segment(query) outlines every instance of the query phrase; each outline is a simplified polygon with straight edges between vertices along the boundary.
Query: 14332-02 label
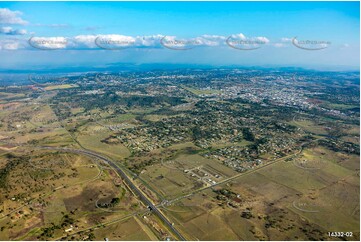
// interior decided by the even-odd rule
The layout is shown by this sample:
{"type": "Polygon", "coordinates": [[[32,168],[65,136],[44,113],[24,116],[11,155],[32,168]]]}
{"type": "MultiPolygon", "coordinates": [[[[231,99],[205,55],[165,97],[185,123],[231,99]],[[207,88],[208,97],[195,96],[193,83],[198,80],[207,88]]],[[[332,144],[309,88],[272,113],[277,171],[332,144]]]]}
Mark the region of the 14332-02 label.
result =
{"type": "Polygon", "coordinates": [[[352,237],[353,235],[353,233],[351,232],[328,232],[328,235],[331,237],[352,237]]]}

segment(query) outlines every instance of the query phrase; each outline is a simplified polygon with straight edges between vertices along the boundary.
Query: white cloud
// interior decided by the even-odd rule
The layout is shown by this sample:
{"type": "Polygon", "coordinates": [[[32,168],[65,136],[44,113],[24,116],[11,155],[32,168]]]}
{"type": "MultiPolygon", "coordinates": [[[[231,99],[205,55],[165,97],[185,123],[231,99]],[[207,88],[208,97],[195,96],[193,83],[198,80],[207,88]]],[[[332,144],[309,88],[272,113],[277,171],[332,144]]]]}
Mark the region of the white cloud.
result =
{"type": "Polygon", "coordinates": [[[72,38],[73,39],[69,41],[69,43],[68,47],[79,47],[96,48],[96,46],[95,42],[96,36],[94,35],[80,35],[72,38]]]}
{"type": "Polygon", "coordinates": [[[292,40],[292,38],[283,37],[282,39],[281,37],[281,42],[291,42],[292,40]]]}
{"type": "Polygon", "coordinates": [[[135,46],[153,47],[160,46],[160,40],[165,36],[158,34],[157,35],[143,36],[137,36],[135,39],[135,46]]]}
{"type": "Polygon", "coordinates": [[[16,33],[19,35],[23,35],[27,34],[27,30],[23,29],[18,29],[20,30],[15,30],[15,34],[16,33]]]}
{"type": "Polygon", "coordinates": [[[0,34],[13,35],[23,35],[27,34],[27,30],[23,29],[13,29],[12,27],[6,26],[8,27],[0,27],[0,34]]]}
{"type": "Polygon", "coordinates": [[[235,34],[231,35],[231,38],[236,39],[245,40],[246,38],[244,34],[240,33],[239,34],[235,34]]]}
{"type": "Polygon", "coordinates": [[[268,38],[264,37],[255,37],[254,39],[266,44],[270,42],[270,40],[268,38]]]}
{"type": "Polygon", "coordinates": [[[223,36],[215,35],[202,35],[201,37],[195,38],[199,41],[204,45],[207,46],[217,46],[224,45],[225,41],[227,38],[223,36]]]}
{"type": "Polygon", "coordinates": [[[21,39],[15,38],[7,38],[5,39],[0,39],[0,50],[14,50],[21,49],[25,48],[27,42],[21,39]]]}
{"type": "Polygon", "coordinates": [[[265,44],[269,43],[271,41],[267,38],[262,36],[260,37],[246,37],[244,34],[240,33],[238,34],[234,34],[230,36],[232,38],[230,39],[239,40],[253,42],[261,42],[265,44]]]}
{"type": "Polygon", "coordinates": [[[19,47],[19,43],[14,42],[12,43],[7,43],[3,45],[3,48],[6,50],[17,50],[19,47]]]}
{"type": "Polygon", "coordinates": [[[13,30],[12,27],[1,27],[0,29],[0,33],[6,33],[4,34],[9,33],[13,30]]]}
{"type": "Polygon", "coordinates": [[[28,23],[28,22],[24,20],[19,16],[22,15],[22,12],[18,11],[11,11],[10,9],[4,8],[0,8],[0,24],[17,24],[24,25],[28,23]]]}

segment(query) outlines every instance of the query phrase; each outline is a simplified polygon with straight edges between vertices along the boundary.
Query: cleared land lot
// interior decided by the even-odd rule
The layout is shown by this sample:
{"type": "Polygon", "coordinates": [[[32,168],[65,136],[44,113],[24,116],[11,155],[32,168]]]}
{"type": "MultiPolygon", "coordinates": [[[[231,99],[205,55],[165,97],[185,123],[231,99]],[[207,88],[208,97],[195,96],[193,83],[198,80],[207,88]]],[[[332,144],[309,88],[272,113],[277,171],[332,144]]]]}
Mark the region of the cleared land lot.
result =
{"type": "Polygon", "coordinates": [[[102,126],[95,124],[93,125],[87,125],[82,131],[77,134],[77,140],[83,147],[108,156],[115,159],[123,159],[129,156],[130,154],[129,150],[122,144],[118,143],[114,144],[107,144],[102,141],[109,137],[113,133],[102,126]]]}
{"type": "Polygon", "coordinates": [[[53,85],[45,87],[44,89],[48,91],[62,89],[66,89],[79,87],[78,85],[74,84],[65,84],[61,85],[53,85]]]}
{"type": "Polygon", "coordinates": [[[150,187],[164,196],[165,198],[170,199],[183,195],[203,187],[208,183],[199,179],[202,177],[205,179],[218,180],[210,174],[216,174],[222,178],[226,178],[236,174],[236,172],[214,160],[207,159],[197,154],[191,155],[186,155],[182,154],[174,159],[156,164],[147,168],[140,176],[150,187]],[[203,177],[198,173],[197,175],[198,168],[209,175],[203,177]],[[195,168],[195,172],[186,172],[195,168]]]}
{"type": "Polygon", "coordinates": [[[143,224],[139,218],[133,217],[123,221],[119,222],[100,229],[95,230],[94,234],[96,240],[104,240],[106,237],[110,240],[133,241],[144,241],[157,240],[157,238],[150,229],[143,224]]]}

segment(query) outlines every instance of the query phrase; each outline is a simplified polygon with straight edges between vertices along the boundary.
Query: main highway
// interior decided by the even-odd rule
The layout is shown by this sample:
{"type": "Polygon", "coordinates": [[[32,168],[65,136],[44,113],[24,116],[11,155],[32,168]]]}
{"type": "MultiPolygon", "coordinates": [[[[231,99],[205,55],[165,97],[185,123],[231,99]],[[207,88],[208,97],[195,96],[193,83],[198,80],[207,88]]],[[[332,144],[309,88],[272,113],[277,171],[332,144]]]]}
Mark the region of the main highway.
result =
{"type": "Polygon", "coordinates": [[[158,208],[155,204],[153,204],[151,200],[147,198],[144,194],[133,182],[131,178],[118,166],[111,160],[95,152],[84,149],[84,150],[68,148],[61,148],[55,147],[43,146],[36,148],[44,149],[64,151],[73,153],[82,154],[97,158],[105,162],[111,166],[119,175],[126,183],[129,187],[151,211],[158,216],[167,227],[182,241],[186,241],[185,237],[183,236],[163,214],[158,208]]]}

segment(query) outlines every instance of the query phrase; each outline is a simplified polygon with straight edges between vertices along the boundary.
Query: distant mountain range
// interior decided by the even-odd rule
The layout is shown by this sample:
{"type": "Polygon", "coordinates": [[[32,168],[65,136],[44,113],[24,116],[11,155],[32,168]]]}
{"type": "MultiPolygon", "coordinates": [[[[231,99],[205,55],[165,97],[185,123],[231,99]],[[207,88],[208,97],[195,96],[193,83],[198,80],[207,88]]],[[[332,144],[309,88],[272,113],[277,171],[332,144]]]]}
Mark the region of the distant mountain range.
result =
{"type": "Polygon", "coordinates": [[[37,74],[54,73],[76,73],[99,72],[108,72],[131,71],[148,71],[161,70],[184,69],[212,69],[216,68],[227,69],[232,69],[236,68],[245,69],[272,70],[271,69],[282,71],[300,71],[313,70],[336,71],[343,71],[347,70],[352,71],[358,71],[358,68],[333,67],[315,68],[309,67],[305,68],[299,67],[286,67],[267,65],[269,66],[251,66],[229,65],[225,66],[217,65],[186,64],[153,63],[140,64],[128,63],[112,63],[112,64],[100,66],[71,66],[65,67],[43,66],[34,66],[34,68],[14,69],[0,69],[0,73],[15,74],[31,74],[39,73],[37,74]]]}

